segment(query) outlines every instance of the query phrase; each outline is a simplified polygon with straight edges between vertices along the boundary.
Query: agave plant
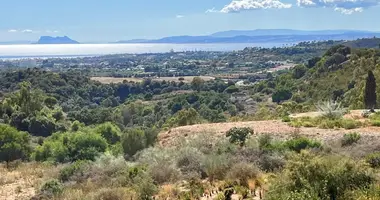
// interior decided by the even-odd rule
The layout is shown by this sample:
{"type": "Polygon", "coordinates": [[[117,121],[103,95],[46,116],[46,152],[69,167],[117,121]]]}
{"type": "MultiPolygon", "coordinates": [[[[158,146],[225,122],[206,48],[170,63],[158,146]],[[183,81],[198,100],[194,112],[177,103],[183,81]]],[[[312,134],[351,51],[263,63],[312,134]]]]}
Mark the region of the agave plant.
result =
{"type": "Polygon", "coordinates": [[[341,107],[341,103],[335,101],[329,100],[330,101],[319,102],[315,105],[317,109],[322,115],[324,117],[331,119],[337,119],[342,117],[345,113],[346,112],[345,109],[341,107]]]}

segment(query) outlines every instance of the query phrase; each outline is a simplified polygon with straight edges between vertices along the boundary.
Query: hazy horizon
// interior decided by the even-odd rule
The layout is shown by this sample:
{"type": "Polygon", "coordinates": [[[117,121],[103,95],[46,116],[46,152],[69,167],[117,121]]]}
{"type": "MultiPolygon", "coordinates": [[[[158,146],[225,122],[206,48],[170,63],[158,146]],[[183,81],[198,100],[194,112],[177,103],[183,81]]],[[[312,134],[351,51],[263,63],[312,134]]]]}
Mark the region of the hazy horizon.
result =
{"type": "Polygon", "coordinates": [[[322,30],[346,29],[376,31],[380,31],[378,27],[374,26],[373,20],[380,17],[380,2],[376,0],[332,0],[328,1],[316,0],[201,0],[186,1],[166,0],[159,1],[149,0],[134,1],[128,0],[93,1],[87,0],[78,1],[74,0],[59,1],[43,0],[36,1],[22,0],[3,0],[0,18],[6,19],[6,23],[0,23],[0,41],[36,41],[41,35],[58,36],[66,35],[76,40],[84,42],[104,42],[134,39],[152,39],[180,35],[207,35],[218,31],[235,30],[274,29],[322,30]]]}

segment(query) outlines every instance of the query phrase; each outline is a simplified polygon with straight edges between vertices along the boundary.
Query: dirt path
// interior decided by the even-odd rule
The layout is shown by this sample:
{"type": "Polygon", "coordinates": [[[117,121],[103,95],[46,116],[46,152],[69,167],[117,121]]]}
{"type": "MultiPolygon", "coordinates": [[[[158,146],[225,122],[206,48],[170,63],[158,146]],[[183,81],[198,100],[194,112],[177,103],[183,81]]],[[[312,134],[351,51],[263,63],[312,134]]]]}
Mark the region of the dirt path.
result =
{"type": "Polygon", "coordinates": [[[234,127],[249,127],[253,129],[256,134],[262,134],[267,133],[279,138],[286,138],[290,136],[295,133],[298,133],[302,135],[324,141],[329,141],[338,139],[342,137],[345,133],[356,132],[360,133],[363,138],[367,138],[371,140],[376,139],[380,139],[380,127],[366,127],[355,129],[350,130],[340,129],[331,129],[309,128],[297,128],[291,127],[286,123],[279,121],[274,120],[270,121],[261,121],[239,122],[224,123],[204,124],[200,124],[175,128],[165,132],[159,133],[159,143],[164,146],[169,146],[171,145],[180,138],[187,137],[195,135],[205,134],[220,137],[224,137],[224,134],[230,129],[234,127]]]}

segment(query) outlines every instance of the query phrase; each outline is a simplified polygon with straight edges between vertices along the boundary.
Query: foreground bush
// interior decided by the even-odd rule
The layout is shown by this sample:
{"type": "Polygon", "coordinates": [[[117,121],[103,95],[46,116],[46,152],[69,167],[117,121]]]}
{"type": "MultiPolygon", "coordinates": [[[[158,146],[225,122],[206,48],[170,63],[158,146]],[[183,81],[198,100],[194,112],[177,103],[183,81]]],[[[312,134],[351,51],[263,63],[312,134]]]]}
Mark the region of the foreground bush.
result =
{"type": "Polygon", "coordinates": [[[42,161],[65,162],[70,162],[78,160],[94,160],[101,153],[105,152],[107,148],[107,141],[101,136],[95,133],[75,132],[77,133],[68,133],[56,134],[46,139],[42,145],[36,148],[33,156],[36,161],[42,161]]]}
{"type": "Polygon", "coordinates": [[[369,171],[365,164],[348,159],[349,158],[327,156],[323,157],[314,155],[308,152],[302,152],[301,154],[295,155],[288,162],[282,175],[279,176],[272,184],[266,197],[268,200],[283,200],[292,199],[299,200],[308,199],[329,200],[333,199],[340,200],[352,199],[353,195],[348,192],[369,187],[375,180],[374,176],[369,171]]]}
{"type": "Polygon", "coordinates": [[[21,132],[14,128],[8,125],[2,124],[0,124],[0,162],[3,161],[9,162],[14,160],[21,159],[27,159],[31,151],[29,144],[30,139],[29,134],[25,132],[21,132]]]}
{"type": "Polygon", "coordinates": [[[356,133],[347,133],[349,134],[345,134],[342,139],[341,144],[342,142],[342,146],[348,146],[358,142],[359,141],[361,137],[360,134],[356,133]]]}
{"type": "Polygon", "coordinates": [[[254,132],[251,128],[247,127],[241,128],[233,127],[235,128],[231,128],[226,134],[226,137],[228,137],[230,142],[236,144],[241,145],[239,146],[244,146],[244,145],[246,141],[249,137],[249,136],[253,134],[254,132]]]}
{"type": "Polygon", "coordinates": [[[379,168],[380,166],[380,153],[375,153],[368,155],[366,159],[366,162],[373,168],[379,168]]]}

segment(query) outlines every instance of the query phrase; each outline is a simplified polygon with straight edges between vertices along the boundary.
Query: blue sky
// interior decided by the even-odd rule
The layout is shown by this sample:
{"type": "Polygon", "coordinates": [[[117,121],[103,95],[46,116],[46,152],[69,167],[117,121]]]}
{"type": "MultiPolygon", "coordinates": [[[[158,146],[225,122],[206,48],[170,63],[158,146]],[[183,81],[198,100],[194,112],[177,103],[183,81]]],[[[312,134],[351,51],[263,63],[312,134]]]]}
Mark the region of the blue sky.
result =
{"type": "Polygon", "coordinates": [[[380,0],[0,0],[0,41],[25,40],[36,40],[42,35],[61,36],[65,35],[82,42],[103,42],[141,38],[157,38],[175,35],[201,35],[210,34],[214,32],[235,29],[260,29],[283,28],[309,30],[334,29],[354,29],[380,31],[378,19],[380,18],[380,0]]]}

